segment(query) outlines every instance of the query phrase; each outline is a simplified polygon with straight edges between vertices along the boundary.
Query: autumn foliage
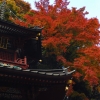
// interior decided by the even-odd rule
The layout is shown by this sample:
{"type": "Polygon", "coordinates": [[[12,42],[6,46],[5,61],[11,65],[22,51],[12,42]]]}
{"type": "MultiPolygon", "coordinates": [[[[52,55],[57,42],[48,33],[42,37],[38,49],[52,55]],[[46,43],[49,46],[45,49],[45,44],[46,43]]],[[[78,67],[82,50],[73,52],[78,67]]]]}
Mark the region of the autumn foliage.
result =
{"type": "MultiPolygon", "coordinates": [[[[24,14],[28,13],[29,12],[31,8],[29,3],[22,0],[4,0],[0,0],[0,6],[3,2],[4,1],[6,2],[5,11],[5,20],[9,20],[10,18],[10,20],[16,18],[18,19],[16,20],[21,19],[22,19],[24,14]]],[[[0,10],[1,10],[1,9],[0,8],[0,10]]]]}
{"type": "Polygon", "coordinates": [[[88,14],[88,12],[85,12],[85,7],[78,9],[74,8],[70,9],[68,7],[69,2],[66,1],[68,0],[55,0],[54,4],[52,5],[50,5],[48,0],[40,0],[40,1],[35,3],[36,5],[37,10],[31,10],[29,14],[27,14],[24,16],[25,22],[21,22],[17,20],[15,20],[15,23],[26,27],[31,27],[38,26],[43,27],[42,35],[43,37],[42,45],[43,45],[45,52],[46,50],[45,56],[55,55],[57,61],[66,67],[69,66],[73,69],[76,69],[76,73],[73,75],[77,78],[82,77],[84,81],[85,80],[86,80],[92,85],[98,84],[100,75],[100,49],[98,45],[99,43],[100,33],[99,29],[100,25],[98,19],[96,18],[89,18],[91,19],[86,18],[86,14],[88,14]]]}

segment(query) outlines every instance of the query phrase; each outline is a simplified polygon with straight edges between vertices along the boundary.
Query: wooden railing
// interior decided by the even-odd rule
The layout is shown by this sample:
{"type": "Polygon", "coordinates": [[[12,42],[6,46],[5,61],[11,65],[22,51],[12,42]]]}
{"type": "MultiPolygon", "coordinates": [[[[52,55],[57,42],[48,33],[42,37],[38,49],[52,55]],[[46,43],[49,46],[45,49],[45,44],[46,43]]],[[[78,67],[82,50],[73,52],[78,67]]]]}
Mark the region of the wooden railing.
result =
{"type": "Polygon", "coordinates": [[[16,53],[17,52],[9,52],[5,51],[7,52],[3,51],[0,51],[0,62],[1,62],[14,65],[19,66],[24,69],[27,69],[28,67],[27,62],[27,60],[26,55],[22,60],[21,58],[17,58],[16,53]]]}
{"type": "Polygon", "coordinates": [[[14,61],[14,56],[13,55],[15,54],[11,53],[13,54],[6,52],[0,52],[0,59],[4,60],[13,61],[14,61]]]}

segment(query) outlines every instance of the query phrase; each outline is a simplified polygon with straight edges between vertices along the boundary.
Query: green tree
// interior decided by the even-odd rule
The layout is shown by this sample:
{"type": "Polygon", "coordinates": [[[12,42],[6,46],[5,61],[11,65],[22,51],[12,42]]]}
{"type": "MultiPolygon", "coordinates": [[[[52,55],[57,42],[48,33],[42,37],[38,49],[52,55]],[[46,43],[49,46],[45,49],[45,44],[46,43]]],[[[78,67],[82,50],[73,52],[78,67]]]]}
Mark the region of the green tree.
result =
{"type": "MultiPolygon", "coordinates": [[[[31,9],[30,4],[22,0],[5,0],[6,3],[6,5],[4,9],[5,9],[5,20],[10,20],[12,18],[17,18],[22,19],[24,15],[24,14],[28,13],[31,9]]],[[[0,0],[0,6],[4,1],[4,0],[0,0]]],[[[1,10],[0,9],[0,11],[1,11],[1,10]]]]}

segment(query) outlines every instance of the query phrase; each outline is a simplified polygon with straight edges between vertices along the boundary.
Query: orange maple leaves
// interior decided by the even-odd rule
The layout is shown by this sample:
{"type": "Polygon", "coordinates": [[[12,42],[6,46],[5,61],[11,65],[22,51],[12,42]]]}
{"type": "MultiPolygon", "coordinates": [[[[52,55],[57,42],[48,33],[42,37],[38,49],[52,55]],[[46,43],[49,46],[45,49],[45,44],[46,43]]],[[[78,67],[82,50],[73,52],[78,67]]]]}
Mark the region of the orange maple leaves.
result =
{"type": "MultiPolygon", "coordinates": [[[[84,76],[85,76],[84,79],[85,80],[89,81],[91,85],[97,84],[99,81],[100,80],[96,77],[98,76],[99,77],[100,76],[99,72],[100,74],[100,48],[98,46],[94,45],[94,46],[85,47],[78,51],[79,52],[82,54],[80,57],[75,59],[74,62],[74,67],[78,68],[79,70],[81,68],[82,71],[84,76]]],[[[80,77],[82,75],[81,73],[80,77]]]]}
{"type": "MultiPolygon", "coordinates": [[[[100,34],[99,29],[100,25],[98,19],[96,18],[87,19],[85,16],[87,13],[88,12],[84,12],[85,8],[85,7],[78,9],[74,8],[70,9],[67,7],[69,3],[68,4],[67,0],[55,0],[55,4],[54,5],[50,5],[48,1],[49,0],[39,0],[41,1],[37,2],[36,3],[37,10],[35,10],[29,11],[33,14],[28,14],[23,18],[27,21],[25,23],[15,22],[17,23],[23,26],[23,25],[28,27],[29,26],[37,26],[44,27],[42,33],[44,40],[43,38],[42,44],[45,49],[49,49],[50,50],[49,54],[54,54],[57,56],[57,60],[60,61],[62,61],[63,65],[68,66],[70,65],[71,66],[77,70],[76,74],[74,76],[78,77],[83,76],[84,78],[84,80],[88,80],[90,83],[91,84],[97,84],[98,82],[98,78],[100,70],[100,48],[97,46],[95,46],[99,43],[100,39],[100,34]],[[75,53],[74,56],[77,52],[77,56],[71,61],[68,60],[67,56],[65,56],[65,54],[70,52],[75,53]],[[70,48],[71,44],[74,44],[71,46],[76,48],[72,52],[70,48]]],[[[69,55],[68,57],[73,57],[69,55]]]]}

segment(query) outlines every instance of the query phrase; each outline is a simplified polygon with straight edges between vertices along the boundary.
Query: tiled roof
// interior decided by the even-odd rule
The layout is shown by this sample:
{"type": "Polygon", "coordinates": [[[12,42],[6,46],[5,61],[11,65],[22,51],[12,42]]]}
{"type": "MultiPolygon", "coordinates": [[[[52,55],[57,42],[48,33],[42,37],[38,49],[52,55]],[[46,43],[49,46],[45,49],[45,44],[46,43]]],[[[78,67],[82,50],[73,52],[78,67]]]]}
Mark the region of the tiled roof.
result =
{"type": "Polygon", "coordinates": [[[0,35],[1,33],[4,34],[9,35],[7,34],[12,35],[16,36],[14,35],[18,36],[16,35],[21,36],[25,36],[29,35],[33,34],[31,35],[36,36],[37,32],[41,32],[42,28],[37,27],[29,28],[23,27],[10,22],[5,21],[1,20],[0,21],[0,35]]]}
{"type": "Polygon", "coordinates": [[[63,69],[28,69],[24,70],[17,66],[10,66],[4,65],[0,65],[0,78],[4,77],[3,78],[3,81],[6,77],[6,81],[8,79],[10,80],[11,78],[11,81],[16,79],[16,81],[24,82],[26,84],[32,83],[36,82],[34,83],[38,84],[42,83],[43,84],[49,84],[47,83],[52,84],[58,83],[59,84],[67,82],[65,81],[71,78],[72,77],[72,73],[76,72],[75,71],[75,70],[66,73],[67,72],[63,69]]]}
{"type": "Polygon", "coordinates": [[[0,65],[0,69],[6,70],[10,71],[9,70],[17,71],[24,72],[28,73],[27,72],[35,74],[38,74],[50,76],[56,76],[54,77],[59,76],[64,76],[72,74],[72,73],[76,71],[74,70],[66,73],[66,71],[62,69],[28,69],[24,70],[21,68],[17,66],[14,66],[10,65],[12,66],[7,65],[3,64],[5,65],[0,65]]]}

